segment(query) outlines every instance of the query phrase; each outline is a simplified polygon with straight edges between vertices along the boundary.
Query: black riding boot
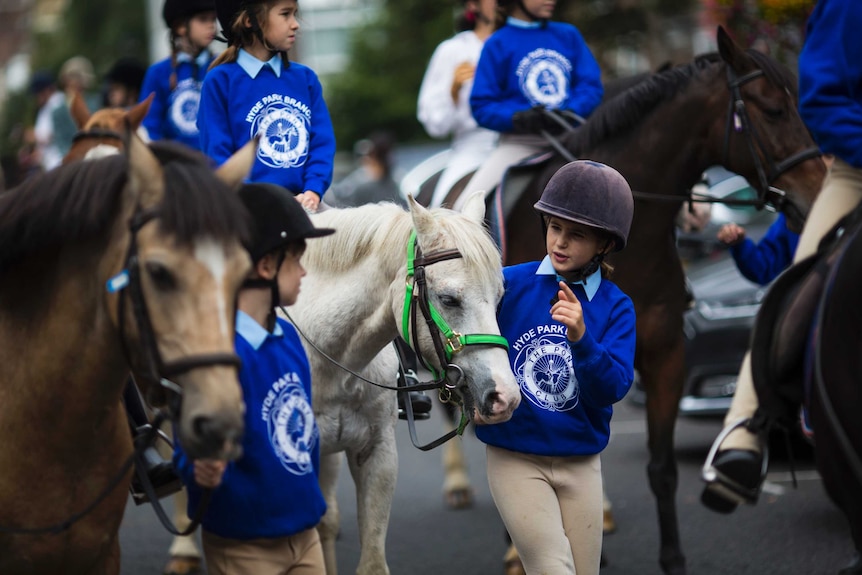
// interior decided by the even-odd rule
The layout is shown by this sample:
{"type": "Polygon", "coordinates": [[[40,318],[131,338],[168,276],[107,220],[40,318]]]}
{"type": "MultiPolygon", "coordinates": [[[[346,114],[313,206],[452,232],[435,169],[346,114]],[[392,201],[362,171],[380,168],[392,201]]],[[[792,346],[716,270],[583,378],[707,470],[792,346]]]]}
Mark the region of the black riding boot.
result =
{"type": "MultiPolygon", "coordinates": [[[[155,491],[156,495],[160,498],[173,494],[182,488],[181,482],[174,470],[172,460],[165,460],[152,442],[142,451],[141,456],[146,474],[155,491]]],[[[134,382],[130,377],[124,390],[123,397],[134,442],[137,447],[139,441],[144,441],[145,435],[152,432],[152,427],[147,416],[142,399],[134,382]]],[[[136,504],[141,504],[149,501],[138,473],[134,474],[130,489],[132,496],[136,504]]]]}
{"type": "MultiPolygon", "coordinates": [[[[413,351],[402,338],[398,337],[394,342],[405,372],[405,378],[407,387],[420,383],[417,376],[418,363],[418,359],[413,351]]],[[[433,404],[431,398],[423,391],[407,391],[410,401],[415,421],[430,418],[430,412],[433,404]]],[[[398,414],[400,419],[406,420],[407,416],[404,404],[404,393],[397,393],[398,409],[398,414]]]]}

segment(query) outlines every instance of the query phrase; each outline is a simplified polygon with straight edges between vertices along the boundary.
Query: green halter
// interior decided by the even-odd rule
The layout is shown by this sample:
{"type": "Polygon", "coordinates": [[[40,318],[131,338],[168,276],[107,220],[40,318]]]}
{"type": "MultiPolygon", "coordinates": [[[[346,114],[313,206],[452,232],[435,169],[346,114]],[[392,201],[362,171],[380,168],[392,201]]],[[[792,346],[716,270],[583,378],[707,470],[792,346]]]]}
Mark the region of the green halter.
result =
{"type": "MultiPolygon", "coordinates": [[[[500,347],[508,351],[508,342],[503,336],[492,334],[471,334],[463,335],[454,331],[424,294],[430,318],[445,338],[445,342],[442,346],[445,357],[438,358],[444,371],[446,366],[450,364],[453,356],[461,351],[467,346],[476,345],[500,347]]],[[[420,262],[417,266],[416,260],[419,249],[416,243],[416,233],[414,229],[411,233],[407,246],[407,275],[405,301],[403,308],[402,327],[402,336],[410,345],[410,323],[411,311],[420,295],[414,288],[415,281],[410,281],[416,274],[417,269],[443,260],[463,257],[456,249],[445,252],[435,252],[423,257],[419,254],[420,262]]],[[[414,350],[435,378],[441,378],[443,374],[428,362],[423,359],[417,345],[413,344],[414,350]]],[[[432,332],[432,337],[440,337],[432,332]]]]}

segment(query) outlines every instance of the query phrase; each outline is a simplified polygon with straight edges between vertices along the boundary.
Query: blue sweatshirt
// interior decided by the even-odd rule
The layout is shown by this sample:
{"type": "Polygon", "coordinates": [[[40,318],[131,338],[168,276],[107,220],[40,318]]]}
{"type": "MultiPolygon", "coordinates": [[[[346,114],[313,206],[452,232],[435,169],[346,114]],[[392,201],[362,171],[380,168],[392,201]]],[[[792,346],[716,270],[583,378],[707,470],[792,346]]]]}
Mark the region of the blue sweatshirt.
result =
{"type": "MultiPolygon", "coordinates": [[[[319,465],[319,433],[311,406],[311,375],[308,361],[295,330],[289,323],[279,319],[273,333],[268,332],[245,313],[238,311],[237,318],[236,351],[241,359],[240,382],[246,407],[242,457],[228,465],[221,485],[216,488],[202,523],[204,529],[221,537],[243,540],[291,536],[317,525],[325,512],[326,505],[318,483],[319,465]]],[[[193,466],[177,441],[173,461],[189,492],[188,514],[192,517],[200,500],[201,490],[194,481],[193,466]]]]}
{"type": "Polygon", "coordinates": [[[315,73],[307,67],[294,62],[284,68],[278,55],[266,63],[256,59],[244,50],[240,50],[238,61],[219,65],[210,71],[203,84],[198,122],[203,151],[220,165],[255,135],[261,134],[256,160],[248,181],[276,183],[297,194],[310,190],[322,196],[332,182],[335,147],[334,131],[322,93],[322,87],[315,73]]]}
{"type": "Polygon", "coordinates": [[[151,65],[146,72],[140,94],[142,100],[155,92],[155,96],[143,124],[152,140],[160,140],[164,139],[178,141],[197,150],[201,149],[197,120],[202,83],[213,57],[209,51],[203,51],[194,61],[187,53],[177,54],[176,79],[176,86],[172,91],[170,85],[170,77],[172,73],[172,64],[169,58],[151,65]]]}
{"type": "Polygon", "coordinates": [[[550,318],[551,301],[559,291],[558,278],[549,259],[504,268],[505,292],[497,315],[502,335],[509,341],[509,359],[522,393],[522,402],[508,422],[476,427],[477,437],[485,443],[517,452],[546,456],[592,455],[601,452],[608,443],[612,404],[622,399],[630,388],[634,378],[635,316],[632,301],[614,284],[597,272],[571,288],[582,306],[586,331],[580,341],[573,343],[566,340],[566,326],[550,318]]]}
{"type": "Polygon", "coordinates": [[[854,40],[862,23],[862,3],[858,0],[819,0],[809,18],[807,26],[807,37],[798,61],[799,73],[799,104],[801,117],[824,153],[832,154],[856,168],[862,168],[862,43],[854,40]]]}
{"type": "Polygon", "coordinates": [[[473,115],[479,125],[498,132],[512,132],[512,114],[537,106],[553,109],[570,110],[583,117],[588,117],[601,101],[603,93],[599,66],[578,30],[573,25],[557,22],[547,22],[546,26],[509,18],[505,26],[490,36],[484,45],[477,67],[470,99],[473,115]]]}
{"type": "Polygon", "coordinates": [[[793,232],[787,228],[785,215],[781,213],[757,244],[747,237],[740,243],[730,247],[730,252],[740,272],[746,279],[761,285],[767,285],[791,264],[799,241],[799,234],[793,232]]]}

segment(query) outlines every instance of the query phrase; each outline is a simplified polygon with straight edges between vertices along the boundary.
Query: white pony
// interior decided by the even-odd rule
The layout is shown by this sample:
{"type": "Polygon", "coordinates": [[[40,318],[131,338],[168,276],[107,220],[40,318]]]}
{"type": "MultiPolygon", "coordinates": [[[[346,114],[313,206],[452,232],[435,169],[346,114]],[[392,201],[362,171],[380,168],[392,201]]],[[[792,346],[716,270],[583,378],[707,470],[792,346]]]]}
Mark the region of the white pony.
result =
{"type": "MultiPolygon", "coordinates": [[[[288,310],[292,319],[311,341],[340,363],[374,381],[394,386],[398,364],[390,342],[401,333],[405,311],[417,298],[404,296],[414,279],[408,275],[408,249],[412,231],[423,256],[430,261],[424,268],[429,302],[467,346],[448,354],[451,372],[463,372],[458,391],[467,397],[475,424],[506,422],[520,402],[520,394],[504,348],[489,344],[470,345],[470,333],[482,342],[499,335],[495,309],[503,293],[501,259],[498,251],[483,227],[484,201],[479,193],[458,213],[443,209],[429,211],[410,199],[409,213],[393,204],[376,204],[341,210],[327,210],[313,216],[315,226],[336,228],[336,234],[310,242],[302,263],[308,271],[297,303],[288,310]],[[447,256],[435,261],[435,254],[447,256]]],[[[395,393],[361,381],[330,362],[306,343],[312,370],[314,408],[321,434],[321,486],[329,508],[319,527],[329,575],[336,575],[335,542],[339,521],[334,490],[343,450],[356,487],[361,552],[357,575],[388,575],[385,553],[385,540],[398,469],[395,435],[397,412],[395,393]]],[[[420,354],[436,369],[441,367],[430,330],[420,314],[416,323],[420,354]]]]}

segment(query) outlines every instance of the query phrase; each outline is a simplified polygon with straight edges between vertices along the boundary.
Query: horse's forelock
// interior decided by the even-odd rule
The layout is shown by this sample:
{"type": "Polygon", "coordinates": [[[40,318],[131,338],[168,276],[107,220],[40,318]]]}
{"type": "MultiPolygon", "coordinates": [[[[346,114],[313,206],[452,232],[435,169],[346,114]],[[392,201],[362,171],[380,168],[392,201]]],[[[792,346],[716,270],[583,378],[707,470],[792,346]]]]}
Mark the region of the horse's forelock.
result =
{"type": "MultiPolygon", "coordinates": [[[[390,250],[398,262],[406,261],[406,246],[412,223],[409,213],[394,204],[372,204],[354,208],[324,211],[313,218],[316,226],[336,228],[336,234],[310,241],[304,262],[309,268],[324,269],[334,272],[345,271],[372,253],[390,250]]],[[[466,216],[446,209],[438,208],[430,211],[442,231],[460,252],[468,266],[479,273],[478,281],[485,285],[502,284],[501,254],[486,231],[466,216]]]]}
{"type": "Polygon", "coordinates": [[[746,53],[764,73],[769,81],[779,88],[787,89],[795,99],[798,94],[798,84],[797,79],[793,72],[787,67],[767,54],[754,49],[748,49],[746,53]]]}
{"type": "Polygon", "coordinates": [[[502,258],[500,252],[489,235],[482,226],[465,216],[446,210],[438,209],[432,211],[447,236],[454,240],[455,246],[461,253],[469,268],[476,270],[479,275],[478,281],[487,286],[496,285],[502,286],[502,258]]]}
{"type": "Polygon", "coordinates": [[[245,241],[249,233],[249,221],[238,195],[226,186],[215,174],[206,157],[182,146],[168,143],[152,143],[150,147],[163,166],[165,185],[164,197],[161,204],[159,223],[163,231],[173,234],[179,243],[189,245],[196,239],[207,236],[217,239],[238,238],[245,241]]]}

